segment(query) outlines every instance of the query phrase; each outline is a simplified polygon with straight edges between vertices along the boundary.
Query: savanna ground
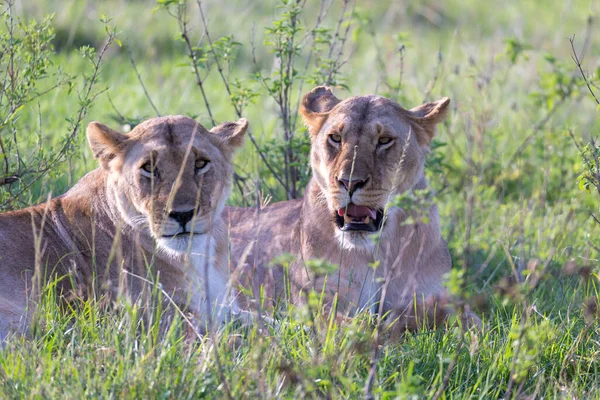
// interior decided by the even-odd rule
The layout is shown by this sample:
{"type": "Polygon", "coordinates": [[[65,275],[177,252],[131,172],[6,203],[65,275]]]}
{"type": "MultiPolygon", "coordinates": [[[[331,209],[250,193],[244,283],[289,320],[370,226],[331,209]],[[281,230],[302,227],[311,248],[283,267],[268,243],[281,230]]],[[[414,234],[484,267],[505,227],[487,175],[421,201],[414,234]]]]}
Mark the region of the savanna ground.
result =
{"type": "MultiPolygon", "coordinates": [[[[84,140],[84,124],[95,119],[124,130],[141,120],[159,114],[187,114],[208,126],[243,115],[250,120],[252,137],[236,157],[237,178],[229,204],[248,205],[300,196],[308,175],[308,138],[296,113],[299,96],[318,84],[330,84],[340,98],[358,94],[379,93],[410,107],[445,96],[452,98],[452,114],[439,130],[428,163],[428,175],[441,211],[442,230],[454,259],[454,271],[447,279],[455,309],[468,301],[484,319],[483,332],[465,331],[451,322],[447,328],[390,337],[378,329],[377,318],[366,314],[340,326],[332,319],[318,317],[319,299],[315,294],[308,306],[275,316],[275,324],[242,327],[235,323],[194,342],[183,340],[184,321],[177,320],[167,334],[158,335],[155,323],[140,317],[142,306],[123,301],[107,314],[92,300],[69,311],[45,305],[30,340],[16,338],[0,351],[0,398],[227,398],[356,397],[395,398],[600,398],[599,232],[598,149],[593,140],[599,129],[597,102],[588,88],[599,93],[600,71],[600,4],[596,1],[412,1],[205,1],[201,3],[177,1],[64,1],[36,0],[2,4],[0,134],[2,139],[0,203],[2,210],[26,206],[66,191],[81,175],[97,166],[84,140]]],[[[417,207],[423,200],[410,195],[400,201],[417,207]]]]}

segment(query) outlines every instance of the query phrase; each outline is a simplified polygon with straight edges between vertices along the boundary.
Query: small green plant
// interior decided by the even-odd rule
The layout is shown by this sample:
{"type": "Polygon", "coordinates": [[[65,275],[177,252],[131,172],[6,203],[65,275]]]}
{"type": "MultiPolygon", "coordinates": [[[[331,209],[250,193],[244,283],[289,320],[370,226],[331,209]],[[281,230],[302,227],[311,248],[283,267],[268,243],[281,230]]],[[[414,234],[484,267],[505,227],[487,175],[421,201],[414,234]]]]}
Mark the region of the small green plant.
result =
{"type": "Polygon", "coordinates": [[[0,34],[0,75],[7,77],[0,84],[0,194],[0,210],[11,208],[23,197],[31,195],[32,186],[38,184],[47,175],[55,177],[59,166],[70,159],[77,150],[76,144],[80,143],[80,127],[97,96],[105,90],[96,89],[105,52],[115,39],[116,31],[108,25],[110,20],[104,17],[100,20],[105,26],[107,37],[105,44],[99,52],[88,46],[83,46],[80,50],[81,57],[89,62],[89,70],[78,76],[72,76],[63,72],[61,66],[55,66],[51,59],[54,54],[52,42],[54,35],[51,15],[38,22],[34,20],[26,22],[14,15],[13,4],[10,0],[0,16],[7,29],[0,34]],[[47,146],[48,134],[44,129],[39,103],[44,98],[65,87],[69,93],[77,96],[79,108],[74,115],[66,118],[67,124],[55,148],[51,149],[47,146]],[[37,115],[38,126],[33,126],[24,115],[37,115]]]}
{"type": "Polygon", "coordinates": [[[600,195],[600,164],[598,161],[600,157],[600,146],[593,141],[583,146],[580,150],[580,155],[583,161],[583,172],[579,175],[577,179],[580,189],[589,193],[593,190],[597,191],[600,195]]]}

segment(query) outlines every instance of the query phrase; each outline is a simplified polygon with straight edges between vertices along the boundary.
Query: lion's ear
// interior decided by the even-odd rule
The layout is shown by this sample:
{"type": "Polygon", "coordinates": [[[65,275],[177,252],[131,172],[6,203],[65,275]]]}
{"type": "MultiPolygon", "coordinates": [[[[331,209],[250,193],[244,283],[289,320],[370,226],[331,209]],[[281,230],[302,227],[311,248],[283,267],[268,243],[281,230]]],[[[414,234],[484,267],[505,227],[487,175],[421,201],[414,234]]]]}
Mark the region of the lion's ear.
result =
{"type": "Polygon", "coordinates": [[[323,86],[318,86],[305,95],[302,100],[299,111],[312,136],[317,135],[328,116],[329,113],[340,101],[333,93],[330,88],[323,86]]]}
{"type": "Polygon", "coordinates": [[[440,100],[423,104],[412,109],[408,112],[411,118],[415,123],[422,128],[422,132],[417,132],[417,138],[420,145],[429,145],[434,138],[436,125],[444,120],[448,114],[450,101],[449,97],[445,97],[440,100]]]}
{"type": "Polygon", "coordinates": [[[233,148],[239,147],[243,144],[244,136],[247,130],[249,124],[247,119],[242,118],[237,121],[233,122],[226,122],[212,128],[209,132],[216,134],[220,140],[233,148]]]}
{"type": "Polygon", "coordinates": [[[86,131],[89,144],[95,157],[105,169],[109,169],[109,163],[118,153],[122,151],[123,146],[128,137],[96,121],[92,121],[88,126],[86,131]]]}

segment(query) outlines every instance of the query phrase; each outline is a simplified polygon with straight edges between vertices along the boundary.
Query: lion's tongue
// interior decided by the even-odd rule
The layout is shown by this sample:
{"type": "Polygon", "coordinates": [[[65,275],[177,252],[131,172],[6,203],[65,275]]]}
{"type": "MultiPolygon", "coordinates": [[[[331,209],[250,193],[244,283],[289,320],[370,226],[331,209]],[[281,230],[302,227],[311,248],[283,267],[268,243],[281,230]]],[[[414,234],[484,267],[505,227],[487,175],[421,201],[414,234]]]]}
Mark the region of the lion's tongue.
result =
{"type": "Polygon", "coordinates": [[[348,203],[347,207],[341,208],[338,211],[338,215],[341,216],[347,215],[345,216],[355,219],[361,219],[367,217],[371,217],[374,221],[376,218],[376,211],[365,206],[356,205],[352,203],[348,203]]]}

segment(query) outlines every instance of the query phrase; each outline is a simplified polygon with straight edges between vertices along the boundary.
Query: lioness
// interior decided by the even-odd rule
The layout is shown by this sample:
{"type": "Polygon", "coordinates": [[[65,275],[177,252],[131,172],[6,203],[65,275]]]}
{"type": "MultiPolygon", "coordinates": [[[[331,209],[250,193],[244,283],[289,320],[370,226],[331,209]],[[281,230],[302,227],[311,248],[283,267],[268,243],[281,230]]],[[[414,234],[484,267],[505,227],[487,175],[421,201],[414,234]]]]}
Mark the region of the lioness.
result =
{"type": "Polygon", "coordinates": [[[36,288],[51,280],[58,279],[61,293],[66,296],[71,290],[84,295],[100,290],[110,294],[124,289],[134,298],[139,295],[146,279],[157,276],[164,290],[178,303],[196,316],[205,315],[204,305],[225,302],[227,295],[227,239],[223,223],[219,217],[228,198],[233,170],[232,157],[235,148],[241,145],[247,126],[246,119],[222,124],[208,131],[192,119],[180,115],[149,119],[125,135],[117,132],[98,122],[91,122],[87,128],[87,139],[100,167],[84,176],[76,185],[63,195],[36,206],[0,214],[0,339],[13,329],[22,331],[26,328],[35,305],[32,295],[36,288]]]}
{"type": "MultiPolygon", "coordinates": [[[[371,95],[354,97],[341,101],[326,87],[317,87],[303,97],[300,112],[309,130],[311,141],[310,157],[312,176],[303,199],[281,202],[259,209],[230,207],[225,210],[225,218],[229,219],[231,227],[233,265],[243,265],[240,284],[252,287],[256,299],[260,290],[273,301],[285,297],[291,297],[292,302],[299,303],[308,289],[325,290],[327,304],[332,305],[335,295],[339,296],[337,310],[351,315],[364,308],[383,313],[391,311],[403,316],[403,327],[414,327],[418,323],[413,311],[427,304],[429,313],[435,310],[435,298],[443,293],[442,275],[451,269],[451,258],[446,244],[441,236],[438,209],[434,204],[426,211],[427,221],[419,220],[407,223],[408,213],[400,207],[390,207],[390,201],[407,191],[428,188],[423,166],[437,125],[446,117],[450,100],[446,98],[406,110],[393,101],[380,96],[371,95]],[[305,262],[314,257],[339,265],[334,274],[315,273],[305,262]],[[296,259],[285,273],[284,268],[270,268],[269,264],[274,257],[284,253],[291,253],[296,259]],[[287,294],[284,282],[289,282],[291,291],[287,294]],[[419,306],[414,308],[414,298],[419,306]]],[[[439,312],[428,323],[439,322],[445,313],[439,312]]]]}

